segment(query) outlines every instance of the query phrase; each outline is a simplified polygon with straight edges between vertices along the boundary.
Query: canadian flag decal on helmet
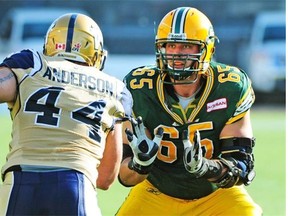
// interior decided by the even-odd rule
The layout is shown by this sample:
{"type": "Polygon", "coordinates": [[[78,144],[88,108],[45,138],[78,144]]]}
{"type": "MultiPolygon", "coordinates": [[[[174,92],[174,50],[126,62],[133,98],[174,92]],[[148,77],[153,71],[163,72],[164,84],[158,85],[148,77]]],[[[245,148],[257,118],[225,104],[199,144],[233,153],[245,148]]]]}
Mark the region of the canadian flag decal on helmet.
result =
{"type": "Polygon", "coordinates": [[[65,50],[65,46],[66,47],[64,43],[56,43],[55,48],[55,49],[60,50],[65,50]]]}

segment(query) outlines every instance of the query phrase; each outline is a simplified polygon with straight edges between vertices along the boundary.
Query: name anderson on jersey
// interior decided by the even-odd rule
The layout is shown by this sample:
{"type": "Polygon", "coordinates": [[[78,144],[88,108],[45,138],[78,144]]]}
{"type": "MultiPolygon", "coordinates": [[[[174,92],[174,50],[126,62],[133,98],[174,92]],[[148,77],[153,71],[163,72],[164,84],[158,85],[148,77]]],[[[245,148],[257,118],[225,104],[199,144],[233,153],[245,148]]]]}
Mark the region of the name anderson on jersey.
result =
{"type": "Polygon", "coordinates": [[[90,76],[85,74],[75,72],[71,72],[59,69],[53,68],[48,67],[46,71],[43,75],[44,78],[47,78],[52,81],[62,83],[69,84],[87,89],[94,90],[95,90],[101,93],[110,94],[111,97],[115,91],[113,84],[113,83],[106,80],[101,79],[94,76],[90,76]]]}

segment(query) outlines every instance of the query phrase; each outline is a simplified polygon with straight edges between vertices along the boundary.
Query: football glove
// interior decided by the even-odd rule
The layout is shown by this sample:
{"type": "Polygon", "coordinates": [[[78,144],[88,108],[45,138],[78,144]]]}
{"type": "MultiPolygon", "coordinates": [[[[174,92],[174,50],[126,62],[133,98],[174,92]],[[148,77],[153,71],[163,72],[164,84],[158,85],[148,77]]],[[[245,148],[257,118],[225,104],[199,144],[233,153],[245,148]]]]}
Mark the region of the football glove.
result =
{"type": "Polygon", "coordinates": [[[182,139],[184,146],[184,153],[183,157],[184,165],[187,171],[192,174],[196,177],[198,178],[204,175],[207,171],[209,167],[208,159],[204,158],[202,154],[202,152],[200,140],[200,134],[198,130],[195,131],[194,138],[194,143],[192,144],[189,139],[189,135],[187,130],[185,130],[182,135],[182,139]]]}
{"type": "Polygon", "coordinates": [[[128,165],[130,169],[134,170],[140,174],[148,174],[152,168],[152,164],[156,158],[157,154],[163,135],[163,128],[159,127],[157,131],[155,136],[153,140],[150,139],[146,136],[145,129],[143,122],[142,117],[138,117],[136,120],[132,118],[132,124],[134,127],[135,135],[128,129],[125,130],[126,135],[134,155],[133,158],[128,165]]]}

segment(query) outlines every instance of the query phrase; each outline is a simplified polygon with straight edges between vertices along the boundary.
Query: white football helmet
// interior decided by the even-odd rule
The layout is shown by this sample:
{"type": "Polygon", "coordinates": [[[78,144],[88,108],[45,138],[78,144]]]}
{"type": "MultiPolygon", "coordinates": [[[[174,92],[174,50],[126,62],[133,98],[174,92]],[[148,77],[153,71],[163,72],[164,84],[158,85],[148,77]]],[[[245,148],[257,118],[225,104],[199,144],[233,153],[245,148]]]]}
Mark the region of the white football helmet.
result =
{"type": "Polygon", "coordinates": [[[90,66],[94,66],[100,70],[103,70],[105,61],[107,55],[107,51],[103,49],[103,38],[102,33],[99,27],[94,20],[87,16],[83,14],[75,13],[70,13],[62,16],[55,20],[51,25],[47,32],[45,39],[45,43],[43,49],[43,53],[48,56],[55,56],[63,58],[69,60],[78,62],[85,63],[90,66]]]}

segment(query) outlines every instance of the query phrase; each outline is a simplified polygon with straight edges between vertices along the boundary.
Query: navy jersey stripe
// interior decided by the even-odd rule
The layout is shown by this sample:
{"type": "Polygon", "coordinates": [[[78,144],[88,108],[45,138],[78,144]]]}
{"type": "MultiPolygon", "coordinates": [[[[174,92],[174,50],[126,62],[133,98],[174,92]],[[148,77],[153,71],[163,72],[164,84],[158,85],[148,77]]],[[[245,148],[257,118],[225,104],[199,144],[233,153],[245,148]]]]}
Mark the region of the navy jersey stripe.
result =
{"type": "Polygon", "coordinates": [[[65,40],[67,41],[66,44],[66,50],[64,51],[68,52],[71,52],[71,48],[73,39],[74,27],[77,16],[77,14],[72,14],[68,25],[67,39],[65,40]]]}
{"type": "Polygon", "coordinates": [[[23,50],[19,52],[15,53],[10,56],[6,57],[0,65],[1,66],[7,67],[10,68],[20,68],[24,69],[33,68],[34,66],[34,62],[33,53],[32,51],[27,49],[28,50],[23,50]]]}

